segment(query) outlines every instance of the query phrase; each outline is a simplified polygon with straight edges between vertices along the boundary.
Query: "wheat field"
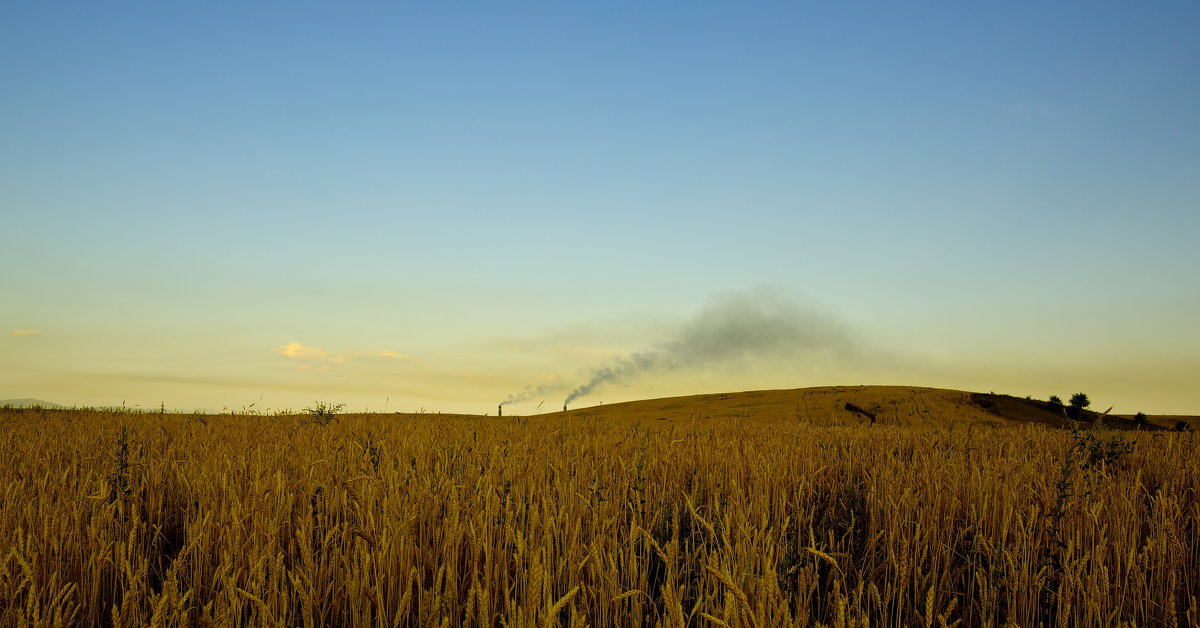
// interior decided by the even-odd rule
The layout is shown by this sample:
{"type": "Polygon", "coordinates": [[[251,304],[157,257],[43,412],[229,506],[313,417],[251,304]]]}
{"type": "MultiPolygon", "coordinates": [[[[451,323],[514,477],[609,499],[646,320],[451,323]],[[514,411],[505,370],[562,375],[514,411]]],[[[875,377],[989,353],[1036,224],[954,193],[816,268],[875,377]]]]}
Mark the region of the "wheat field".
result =
{"type": "Polygon", "coordinates": [[[107,411],[6,409],[0,420],[0,626],[1016,626],[1196,626],[1200,621],[1200,454],[1194,433],[1074,431],[1039,426],[999,427],[949,421],[939,426],[821,424],[798,414],[673,418],[560,414],[530,418],[435,415],[344,415],[325,425],[296,416],[154,414],[107,411]]]}

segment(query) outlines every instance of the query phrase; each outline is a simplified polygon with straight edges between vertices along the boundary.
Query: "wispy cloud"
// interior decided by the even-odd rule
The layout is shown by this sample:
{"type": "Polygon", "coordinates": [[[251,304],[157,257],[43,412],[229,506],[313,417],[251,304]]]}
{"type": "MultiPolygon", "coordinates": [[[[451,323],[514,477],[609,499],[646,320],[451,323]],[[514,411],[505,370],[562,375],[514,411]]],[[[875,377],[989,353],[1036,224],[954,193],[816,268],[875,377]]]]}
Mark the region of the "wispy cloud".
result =
{"type": "Polygon", "coordinates": [[[302,362],[309,366],[321,366],[340,365],[345,364],[351,360],[364,359],[379,359],[403,361],[412,361],[416,359],[411,356],[392,349],[379,349],[361,352],[336,352],[306,345],[294,341],[285,345],[273,348],[273,352],[286,358],[302,362]]]}
{"type": "Polygon", "coordinates": [[[42,332],[37,330],[20,329],[10,331],[9,335],[21,337],[39,336],[44,334],[42,332]]]}
{"type": "Polygon", "coordinates": [[[362,355],[366,357],[374,357],[409,361],[415,359],[411,356],[394,350],[382,349],[365,352],[362,355]]]}
{"type": "Polygon", "coordinates": [[[306,346],[294,341],[280,347],[273,348],[272,351],[287,358],[312,363],[321,363],[342,364],[346,362],[346,356],[342,354],[331,352],[315,347],[306,346]]]}

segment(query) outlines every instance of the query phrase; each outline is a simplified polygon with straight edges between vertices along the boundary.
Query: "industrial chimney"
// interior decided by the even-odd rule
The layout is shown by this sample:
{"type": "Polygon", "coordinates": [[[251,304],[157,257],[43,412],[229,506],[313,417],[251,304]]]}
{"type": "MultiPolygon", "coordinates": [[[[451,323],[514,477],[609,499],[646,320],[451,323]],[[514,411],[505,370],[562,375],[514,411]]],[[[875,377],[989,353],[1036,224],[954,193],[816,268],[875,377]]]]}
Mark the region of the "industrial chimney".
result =
{"type": "Polygon", "coordinates": [[[502,416],[503,404],[499,404],[501,405],[498,405],[498,416],[502,416]]]}

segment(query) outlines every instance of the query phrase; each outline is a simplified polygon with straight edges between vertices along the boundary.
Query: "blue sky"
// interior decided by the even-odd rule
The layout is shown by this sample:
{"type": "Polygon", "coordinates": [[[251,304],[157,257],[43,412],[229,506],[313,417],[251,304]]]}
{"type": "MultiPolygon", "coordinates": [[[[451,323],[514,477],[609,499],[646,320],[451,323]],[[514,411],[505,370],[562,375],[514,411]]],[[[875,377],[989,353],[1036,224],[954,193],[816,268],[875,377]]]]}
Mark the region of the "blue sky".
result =
{"type": "Polygon", "coordinates": [[[721,365],[648,376],[598,393],[608,400],[750,388],[856,383],[918,384],[1047,396],[1083,390],[1119,411],[1200,411],[1199,289],[1200,175],[1200,9],[1194,3],[845,6],[596,3],[352,4],[289,3],[65,6],[29,3],[4,7],[0,40],[0,212],[6,236],[0,260],[0,397],[37,396],[62,403],[300,407],[320,398],[371,408],[483,411],[528,384],[572,386],[597,368],[665,340],[715,300],[762,289],[837,320],[885,359],[721,365]]]}

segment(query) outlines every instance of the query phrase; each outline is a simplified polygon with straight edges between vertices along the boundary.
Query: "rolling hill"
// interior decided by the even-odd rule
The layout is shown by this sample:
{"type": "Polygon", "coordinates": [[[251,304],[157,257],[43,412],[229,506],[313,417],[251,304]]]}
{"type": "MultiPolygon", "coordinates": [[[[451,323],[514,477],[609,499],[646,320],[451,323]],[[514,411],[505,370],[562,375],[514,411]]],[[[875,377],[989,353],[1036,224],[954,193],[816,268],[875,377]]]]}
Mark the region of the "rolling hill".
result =
{"type": "MultiPolygon", "coordinates": [[[[831,386],[825,387],[710,394],[634,401],[566,410],[541,416],[606,417],[649,420],[697,418],[730,418],[793,419],[823,425],[867,424],[921,426],[935,426],[949,423],[1000,426],[1033,423],[1066,428],[1070,425],[1060,409],[1044,401],[995,394],[933,388],[897,386],[831,386]]],[[[1147,428],[1171,429],[1178,420],[1185,420],[1194,427],[1200,424],[1200,417],[1150,416],[1147,428]]],[[[1104,419],[1105,426],[1118,429],[1134,429],[1138,427],[1131,416],[1108,415],[1104,419]]],[[[1099,416],[1097,412],[1085,411],[1080,422],[1092,422],[1099,416]]]]}

